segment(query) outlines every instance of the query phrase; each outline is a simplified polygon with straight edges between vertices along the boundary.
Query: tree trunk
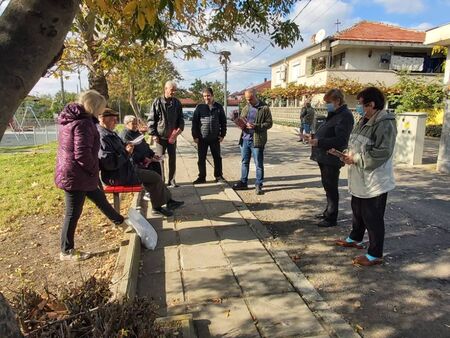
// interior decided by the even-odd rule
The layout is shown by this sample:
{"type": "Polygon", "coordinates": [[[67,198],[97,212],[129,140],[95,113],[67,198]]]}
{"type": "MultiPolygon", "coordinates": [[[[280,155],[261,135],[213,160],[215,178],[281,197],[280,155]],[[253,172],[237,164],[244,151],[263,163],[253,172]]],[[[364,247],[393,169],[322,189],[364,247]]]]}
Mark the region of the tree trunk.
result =
{"type": "Polygon", "coordinates": [[[12,0],[0,17],[0,141],[4,133],[9,121],[21,103],[49,66],[62,48],[65,37],[79,8],[79,0],[12,0]]]}
{"type": "MultiPolygon", "coordinates": [[[[141,117],[140,108],[140,107],[136,100],[135,91],[135,87],[133,83],[130,83],[130,87],[129,102],[133,110],[136,117],[141,117]]],[[[130,82],[133,82],[133,79],[131,79],[130,82]]]]}
{"type": "Polygon", "coordinates": [[[15,315],[13,311],[4,296],[0,292],[0,337],[7,338],[18,338],[23,337],[20,331],[18,323],[15,315]]]}
{"type": "Polygon", "coordinates": [[[102,73],[95,72],[90,70],[88,74],[89,88],[97,91],[104,96],[107,100],[109,99],[108,86],[107,81],[105,75],[101,72],[102,73]]]}

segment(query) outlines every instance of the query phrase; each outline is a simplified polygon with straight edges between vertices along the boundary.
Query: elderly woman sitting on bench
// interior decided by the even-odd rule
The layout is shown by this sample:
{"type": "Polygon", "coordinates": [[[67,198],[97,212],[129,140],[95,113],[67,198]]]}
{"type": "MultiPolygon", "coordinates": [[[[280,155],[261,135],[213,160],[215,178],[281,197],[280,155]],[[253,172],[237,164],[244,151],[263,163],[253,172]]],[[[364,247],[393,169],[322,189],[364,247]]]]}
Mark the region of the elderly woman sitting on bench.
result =
{"type": "MultiPolygon", "coordinates": [[[[146,140],[142,139],[139,143],[134,145],[134,150],[132,154],[133,160],[140,168],[153,170],[162,175],[161,165],[160,160],[160,156],[156,155],[154,151],[150,147],[146,140]]],[[[137,117],[133,115],[126,115],[123,121],[125,127],[120,134],[121,139],[126,143],[140,138],[142,134],[139,130],[138,121],[137,117]]]]}
{"type": "Polygon", "coordinates": [[[176,201],[171,198],[171,194],[165,185],[160,175],[154,171],[140,168],[133,163],[132,155],[135,147],[130,143],[124,143],[120,137],[113,131],[118,121],[118,113],[111,109],[107,108],[99,116],[99,122],[98,129],[100,136],[100,147],[99,154],[101,178],[104,183],[111,186],[118,185],[134,185],[142,183],[145,189],[150,195],[153,213],[168,216],[174,215],[172,210],[184,204],[182,201],[176,201]]]}

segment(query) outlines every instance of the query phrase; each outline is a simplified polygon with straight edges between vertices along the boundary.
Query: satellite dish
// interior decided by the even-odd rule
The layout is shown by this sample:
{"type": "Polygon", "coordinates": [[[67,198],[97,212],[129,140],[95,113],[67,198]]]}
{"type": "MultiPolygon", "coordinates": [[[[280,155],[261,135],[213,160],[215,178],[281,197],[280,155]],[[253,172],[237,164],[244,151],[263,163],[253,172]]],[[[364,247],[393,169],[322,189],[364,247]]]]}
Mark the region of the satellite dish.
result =
{"type": "Polygon", "coordinates": [[[320,29],[315,35],[314,43],[315,42],[317,44],[323,41],[325,37],[326,33],[324,29],[320,29]]]}

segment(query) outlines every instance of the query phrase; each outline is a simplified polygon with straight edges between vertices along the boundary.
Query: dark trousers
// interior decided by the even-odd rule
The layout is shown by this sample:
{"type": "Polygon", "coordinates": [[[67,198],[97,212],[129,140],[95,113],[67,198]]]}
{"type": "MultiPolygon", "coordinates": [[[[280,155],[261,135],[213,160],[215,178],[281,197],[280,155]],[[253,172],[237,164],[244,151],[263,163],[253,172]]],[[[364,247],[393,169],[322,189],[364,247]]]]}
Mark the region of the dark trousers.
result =
{"type": "Polygon", "coordinates": [[[331,222],[336,222],[338,217],[339,199],[338,184],[339,180],[340,168],[341,167],[329,165],[319,163],[319,166],[321,174],[321,179],[323,187],[325,191],[327,200],[327,204],[326,208],[324,212],[325,219],[331,222]]]}
{"type": "Polygon", "coordinates": [[[156,153],[161,156],[165,154],[165,153],[167,149],[168,157],[169,175],[168,180],[169,185],[175,177],[176,167],[176,142],[173,144],[168,143],[168,140],[163,139],[159,139],[159,143],[156,143],[156,153]]]}
{"type": "Polygon", "coordinates": [[[153,208],[158,208],[167,203],[171,198],[171,194],[170,192],[162,180],[162,177],[156,172],[152,170],[137,168],[137,174],[145,188],[145,190],[149,192],[150,196],[151,203],[153,208]]]}
{"type": "Polygon", "coordinates": [[[103,214],[116,224],[120,224],[124,221],[124,217],[119,214],[110,204],[107,200],[103,190],[97,187],[97,189],[89,192],[81,191],[65,191],[65,216],[61,234],[61,252],[67,252],[74,248],[74,237],[77,224],[82,212],[86,196],[90,200],[101,210],[103,214]]]}
{"type": "Polygon", "coordinates": [[[223,175],[222,170],[222,163],[220,143],[219,140],[211,141],[200,139],[199,140],[197,148],[198,152],[198,167],[199,173],[198,177],[201,179],[206,179],[206,159],[207,155],[208,147],[210,148],[214,163],[214,177],[220,177],[223,175]]]}
{"type": "Polygon", "coordinates": [[[364,199],[352,196],[351,205],[353,213],[352,226],[352,230],[349,237],[358,242],[362,241],[367,228],[369,239],[369,243],[368,254],[378,258],[383,258],[383,250],[385,229],[384,218],[385,210],[387,199],[387,193],[385,193],[376,197],[364,199]]]}

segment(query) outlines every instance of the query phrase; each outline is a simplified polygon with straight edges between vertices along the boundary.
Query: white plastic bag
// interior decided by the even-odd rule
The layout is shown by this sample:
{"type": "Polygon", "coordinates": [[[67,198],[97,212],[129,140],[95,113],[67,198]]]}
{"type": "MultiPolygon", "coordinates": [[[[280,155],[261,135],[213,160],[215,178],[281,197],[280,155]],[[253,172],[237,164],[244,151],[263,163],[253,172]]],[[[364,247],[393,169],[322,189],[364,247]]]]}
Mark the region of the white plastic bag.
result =
{"type": "Polygon", "coordinates": [[[156,232],[150,223],[142,216],[140,212],[133,208],[130,208],[128,214],[130,223],[134,229],[141,239],[141,243],[143,244],[145,248],[149,249],[154,250],[157,244],[158,237],[156,232]]]}

